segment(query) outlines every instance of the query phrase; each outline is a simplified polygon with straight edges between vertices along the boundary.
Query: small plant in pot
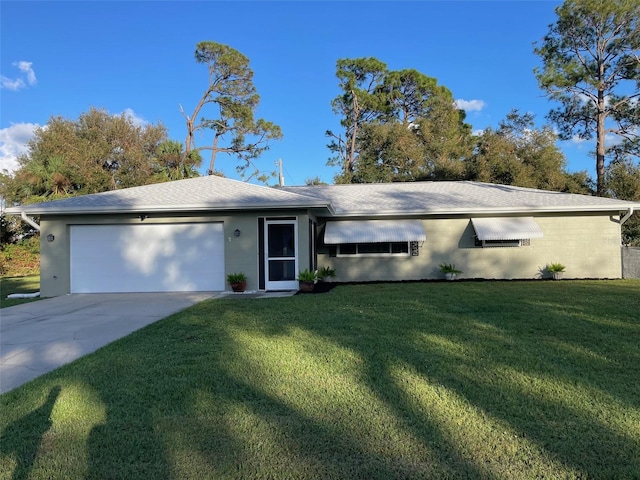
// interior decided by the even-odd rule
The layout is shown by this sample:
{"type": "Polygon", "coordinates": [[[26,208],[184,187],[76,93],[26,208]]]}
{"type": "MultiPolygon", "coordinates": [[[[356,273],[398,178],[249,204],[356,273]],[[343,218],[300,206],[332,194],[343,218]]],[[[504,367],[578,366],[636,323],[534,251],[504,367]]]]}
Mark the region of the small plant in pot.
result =
{"type": "Polygon", "coordinates": [[[565,265],[555,262],[557,263],[551,263],[546,266],[547,270],[551,275],[554,280],[556,280],[561,279],[563,275],[566,268],[565,265]]]}
{"type": "Polygon", "coordinates": [[[244,273],[239,272],[237,273],[232,273],[227,275],[227,280],[231,287],[234,292],[241,292],[245,291],[246,287],[246,283],[247,279],[244,273]]]}
{"type": "Polygon", "coordinates": [[[311,271],[308,269],[299,272],[298,278],[299,284],[299,289],[304,292],[309,292],[313,291],[316,282],[318,278],[318,271],[311,271]]]}
{"type": "Polygon", "coordinates": [[[443,263],[439,265],[440,271],[444,274],[446,279],[449,280],[454,280],[458,274],[464,273],[462,271],[456,268],[455,264],[445,263],[443,263]]]}
{"type": "Polygon", "coordinates": [[[321,267],[317,272],[317,277],[318,281],[326,281],[330,278],[334,278],[336,275],[336,270],[330,267],[321,267]]]}

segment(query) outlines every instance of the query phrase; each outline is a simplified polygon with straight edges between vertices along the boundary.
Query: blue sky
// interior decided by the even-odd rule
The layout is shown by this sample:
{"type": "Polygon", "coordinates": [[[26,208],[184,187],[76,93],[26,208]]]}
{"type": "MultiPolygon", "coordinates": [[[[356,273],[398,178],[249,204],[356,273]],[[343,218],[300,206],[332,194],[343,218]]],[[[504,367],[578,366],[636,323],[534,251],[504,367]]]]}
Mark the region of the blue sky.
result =
{"type": "MultiPolygon", "coordinates": [[[[44,125],[52,115],[74,119],[93,106],[117,114],[126,112],[140,122],[164,123],[173,140],[184,141],[186,130],[178,105],[190,113],[208,84],[206,68],[193,60],[194,45],[205,40],[227,44],[245,54],[250,60],[261,101],[257,115],[280,125],[285,136],[258,160],[259,167],[273,171],[276,160],[283,159],[286,184],[303,184],[305,179],[317,176],[330,183],[336,170],[325,165],[329,155],[324,131],[339,128],[339,118],[331,112],[330,102],[339,93],[334,71],[337,59],[374,56],[393,69],[414,68],[446,85],[467,112],[467,121],[477,130],[496,125],[513,108],[534,113],[540,126],[552,105],[539,90],[532,70],[539,63],[531,45],[542,38],[555,18],[556,1],[338,1],[183,2],[161,1],[62,2],[2,1],[0,6],[1,38],[0,72],[2,84],[0,104],[0,169],[14,169],[14,159],[37,125],[44,125]]],[[[569,170],[593,170],[592,147],[585,143],[565,142],[559,143],[569,162],[569,170]]],[[[215,167],[236,178],[233,158],[219,156],[215,167]]],[[[202,172],[208,164],[205,151],[202,172]]]]}

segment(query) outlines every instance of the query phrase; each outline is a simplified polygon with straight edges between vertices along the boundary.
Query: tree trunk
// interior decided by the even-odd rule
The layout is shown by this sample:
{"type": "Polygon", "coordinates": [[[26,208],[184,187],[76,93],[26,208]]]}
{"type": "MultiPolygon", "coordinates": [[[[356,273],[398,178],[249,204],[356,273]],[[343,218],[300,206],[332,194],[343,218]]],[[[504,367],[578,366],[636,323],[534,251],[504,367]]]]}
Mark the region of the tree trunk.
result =
{"type": "Polygon", "coordinates": [[[215,135],[212,147],[212,150],[210,164],[208,172],[208,175],[213,175],[214,171],[215,160],[218,149],[217,150],[218,139],[218,135],[215,135]]]}
{"type": "Polygon", "coordinates": [[[357,132],[358,126],[359,108],[355,91],[352,90],[353,104],[353,122],[352,137],[350,140],[350,145],[346,161],[346,166],[345,170],[351,179],[354,170],[354,166],[356,143],[357,132]]]}
{"type": "Polygon", "coordinates": [[[599,88],[598,91],[598,101],[596,119],[597,123],[596,142],[596,164],[597,186],[597,196],[603,197],[605,193],[605,128],[605,120],[606,116],[605,109],[605,95],[603,89],[599,88]]]}

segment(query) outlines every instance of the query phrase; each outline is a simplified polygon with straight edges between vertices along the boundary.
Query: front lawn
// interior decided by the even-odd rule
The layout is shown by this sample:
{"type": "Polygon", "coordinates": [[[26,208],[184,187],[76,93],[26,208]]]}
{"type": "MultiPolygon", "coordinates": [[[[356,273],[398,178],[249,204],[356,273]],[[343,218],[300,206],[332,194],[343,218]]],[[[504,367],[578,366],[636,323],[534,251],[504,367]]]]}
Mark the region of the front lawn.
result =
{"type": "Polygon", "coordinates": [[[367,478],[490,478],[640,478],[640,281],[445,282],[339,286],[327,293],[274,299],[235,298],[207,301],[152,325],[89,356],[0,397],[0,478],[185,478],[194,479],[217,478],[367,478]]]}
{"type": "Polygon", "coordinates": [[[38,292],[40,289],[40,279],[39,275],[31,275],[33,276],[13,277],[4,277],[0,278],[0,308],[7,307],[23,303],[31,302],[39,299],[40,298],[30,299],[7,299],[7,295],[15,293],[29,293],[38,292]]]}

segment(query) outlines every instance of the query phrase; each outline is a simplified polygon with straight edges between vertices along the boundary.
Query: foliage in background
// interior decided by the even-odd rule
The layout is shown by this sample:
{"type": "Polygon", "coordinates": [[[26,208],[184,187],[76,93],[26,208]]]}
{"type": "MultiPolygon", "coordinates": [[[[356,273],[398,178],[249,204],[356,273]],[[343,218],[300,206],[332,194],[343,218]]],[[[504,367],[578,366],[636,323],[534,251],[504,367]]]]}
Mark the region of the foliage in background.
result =
{"type": "Polygon", "coordinates": [[[247,180],[253,177],[265,182],[271,175],[262,174],[254,162],[264,151],[268,150],[270,141],[282,139],[282,133],[280,127],[269,121],[253,118],[260,100],[253,81],[253,72],[249,66],[249,59],[238,51],[226,45],[204,40],[196,45],[195,56],[196,62],[206,65],[208,70],[208,86],[189,116],[181,106],[180,110],[186,122],[187,132],[185,147],[186,156],[193,152],[207,150],[211,152],[208,172],[210,176],[215,173],[215,163],[218,152],[235,156],[240,162],[236,169],[242,176],[248,175],[247,180]],[[210,139],[208,145],[196,146],[196,134],[203,135],[210,139]],[[251,172],[246,171],[251,167],[251,172]]]}
{"type": "MultiPolygon", "coordinates": [[[[610,197],[623,200],[640,201],[640,167],[629,160],[617,160],[610,163],[605,170],[605,181],[607,189],[606,194],[610,197]]],[[[622,227],[622,243],[626,245],[636,246],[640,246],[640,212],[635,212],[627,222],[622,227]]]]}
{"type": "Polygon", "coordinates": [[[469,180],[577,193],[592,193],[592,182],[586,172],[568,173],[566,158],[556,144],[558,138],[550,127],[535,128],[533,115],[512,110],[496,130],[489,128],[476,136],[471,135],[471,127],[464,122],[465,113],[455,107],[452,93],[434,79],[414,70],[389,71],[384,63],[374,58],[338,59],[337,76],[341,94],[332,101],[333,111],[341,117],[342,134],[327,130],[326,134],[331,140],[328,147],[334,155],[327,164],[341,168],[334,180],[338,183],[366,183],[429,180],[469,180]]]}
{"type": "Polygon", "coordinates": [[[13,243],[2,244],[0,247],[0,276],[16,277],[28,275],[35,275],[39,273],[40,266],[39,243],[40,235],[36,235],[13,243]]]}
{"type": "Polygon", "coordinates": [[[341,92],[332,102],[333,111],[341,117],[342,132],[327,131],[326,136],[330,138],[329,148],[333,155],[327,165],[341,167],[335,179],[336,183],[356,183],[406,181],[431,178],[440,171],[448,171],[449,163],[463,157],[470,152],[470,126],[464,122],[464,112],[455,107],[453,96],[447,88],[437,84],[437,80],[413,69],[394,71],[388,70],[386,64],[376,58],[338,59],[336,74],[341,92]]]}
{"type": "Polygon", "coordinates": [[[20,217],[12,215],[6,215],[4,212],[0,214],[0,246],[10,243],[16,243],[17,241],[26,239],[38,234],[38,231],[36,230],[30,225],[20,219],[20,217]]]}
{"type": "Polygon", "coordinates": [[[640,155],[640,5],[637,0],[568,0],[556,9],[557,19],[541,43],[534,49],[543,62],[542,67],[534,69],[539,85],[550,99],[559,102],[560,106],[550,111],[549,118],[558,126],[561,139],[568,140],[575,136],[581,139],[596,138],[596,152],[597,194],[605,195],[605,155],[609,154],[618,160],[640,155]],[[607,147],[608,138],[613,139],[607,147]]]}
{"type": "Polygon", "coordinates": [[[183,146],[180,142],[170,140],[166,140],[157,146],[156,155],[152,168],[153,174],[152,179],[154,183],[198,177],[199,173],[197,169],[201,163],[201,154],[197,151],[192,151],[188,154],[184,151],[183,146]]]}
{"type": "Polygon", "coordinates": [[[465,178],[469,180],[573,193],[592,193],[591,182],[586,171],[570,174],[567,170],[567,160],[557,145],[557,137],[550,127],[534,128],[534,115],[527,113],[523,114],[514,109],[509,113],[496,130],[489,128],[477,137],[474,154],[467,160],[463,161],[466,170],[465,178]]]}
{"type": "Polygon", "coordinates": [[[19,168],[11,175],[2,175],[0,192],[8,205],[33,203],[142,185],[167,180],[193,176],[193,168],[199,164],[198,156],[187,156],[187,164],[177,164],[172,151],[181,148],[178,143],[166,144],[166,128],[161,125],[137,125],[127,114],[112,115],[105,110],[92,108],[88,112],[82,113],[76,121],[53,116],[45,126],[36,129],[34,136],[28,143],[28,151],[18,157],[19,168]]]}

